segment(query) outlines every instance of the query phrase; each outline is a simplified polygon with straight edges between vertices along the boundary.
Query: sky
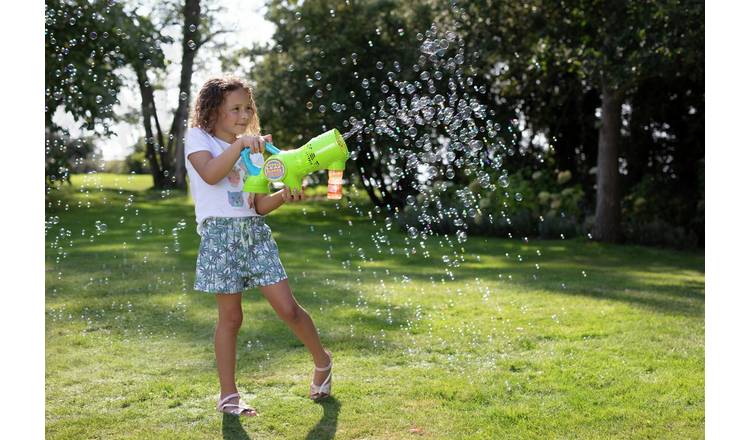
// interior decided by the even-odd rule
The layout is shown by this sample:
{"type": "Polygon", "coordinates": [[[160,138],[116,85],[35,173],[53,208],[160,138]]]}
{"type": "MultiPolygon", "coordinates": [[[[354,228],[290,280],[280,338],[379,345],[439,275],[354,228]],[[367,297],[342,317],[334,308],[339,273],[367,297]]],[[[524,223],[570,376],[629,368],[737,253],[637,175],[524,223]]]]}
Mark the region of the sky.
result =
{"type": "MultiPolygon", "coordinates": [[[[274,25],[264,19],[265,8],[263,0],[222,0],[211,3],[223,5],[224,9],[217,17],[222,28],[237,30],[215,37],[217,41],[226,41],[232,50],[255,43],[264,43],[270,41],[274,31],[274,25]]],[[[181,51],[181,30],[176,28],[168,34],[176,40],[175,44],[163,47],[166,57],[174,63],[167,68],[166,91],[157,91],[154,95],[161,125],[168,128],[172,120],[172,112],[177,106],[181,51]]],[[[134,126],[124,123],[113,124],[112,130],[118,135],[107,139],[100,139],[96,144],[101,150],[103,160],[120,160],[126,157],[139,137],[145,135],[142,125],[134,126]]],[[[134,74],[130,68],[123,68],[121,72],[125,80],[124,84],[118,96],[121,104],[114,107],[115,113],[124,113],[134,108],[139,109],[141,100],[134,74]]],[[[198,59],[205,60],[207,69],[198,69],[198,62],[192,77],[192,100],[203,82],[213,75],[220,73],[220,64],[217,58],[213,58],[205,46],[198,52],[198,59]]],[[[71,136],[75,137],[85,134],[81,131],[71,115],[58,108],[53,118],[56,123],[70,130],[71,136]]],[[[143,8],[145,13],[153,1],[145,0],[143,8]]]]}

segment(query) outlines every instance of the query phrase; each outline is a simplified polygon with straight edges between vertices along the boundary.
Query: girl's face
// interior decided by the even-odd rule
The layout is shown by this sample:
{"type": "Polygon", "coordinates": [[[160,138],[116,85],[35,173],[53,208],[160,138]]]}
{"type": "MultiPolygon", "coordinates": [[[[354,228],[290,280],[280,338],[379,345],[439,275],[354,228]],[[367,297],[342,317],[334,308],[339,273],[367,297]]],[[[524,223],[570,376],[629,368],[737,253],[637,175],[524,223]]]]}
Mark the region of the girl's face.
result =
{"type": "Polygon", "coordinates": [[[233,141],[237,136],[245,134],[252,116],[252,112],[250,102],[250,95],[243,89],[238,89],[226,94],[224,101],[219,109],[219,113],[214,130],[217,137],[227,140],[233,141]]]}

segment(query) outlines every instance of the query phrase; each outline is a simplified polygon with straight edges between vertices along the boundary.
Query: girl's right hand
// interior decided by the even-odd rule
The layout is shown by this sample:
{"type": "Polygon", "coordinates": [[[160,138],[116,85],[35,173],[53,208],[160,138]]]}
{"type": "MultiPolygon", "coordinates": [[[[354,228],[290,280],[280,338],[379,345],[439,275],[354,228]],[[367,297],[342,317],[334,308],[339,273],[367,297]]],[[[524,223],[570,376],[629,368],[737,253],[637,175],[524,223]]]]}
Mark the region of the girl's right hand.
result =
{"type": "Polygon", "coordinates": [[[255,135],[247,135],[237,138],[236,142],[240,144],[241,148],[249,147],[252,153],[263,153],[265,150],[265,142],[272,142],[272,135],[269,134],[261,136],[255,135]]]}

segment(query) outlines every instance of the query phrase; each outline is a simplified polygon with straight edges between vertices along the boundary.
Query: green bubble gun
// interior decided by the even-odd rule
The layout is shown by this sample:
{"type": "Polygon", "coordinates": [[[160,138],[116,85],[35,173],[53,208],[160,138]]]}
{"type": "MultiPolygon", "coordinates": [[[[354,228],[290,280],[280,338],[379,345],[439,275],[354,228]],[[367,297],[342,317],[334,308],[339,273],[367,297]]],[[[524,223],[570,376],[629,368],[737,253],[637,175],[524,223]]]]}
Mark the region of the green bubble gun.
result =
{"type": "Polygon", "coordinates": [[[265,142],[265,151],[273,154],[264,161],[262,168],[255,166],[250,159],[250,150],[246,148],[242,150],[241,156],[249,174],[244,184],[243,191],[253,193],[270,193],[269,182],[282,182],[291,189],[301,190],[302,180],[305,176],[313,172],[325,169],[329,170],[328,183],[328,199],[340,199],[342,191],[342,178],[346,162],[350,155],[343,137],[337,129],[332,129],[312,139],[301,147],[294,150],[281,151],[269,142],[265,142]]]}

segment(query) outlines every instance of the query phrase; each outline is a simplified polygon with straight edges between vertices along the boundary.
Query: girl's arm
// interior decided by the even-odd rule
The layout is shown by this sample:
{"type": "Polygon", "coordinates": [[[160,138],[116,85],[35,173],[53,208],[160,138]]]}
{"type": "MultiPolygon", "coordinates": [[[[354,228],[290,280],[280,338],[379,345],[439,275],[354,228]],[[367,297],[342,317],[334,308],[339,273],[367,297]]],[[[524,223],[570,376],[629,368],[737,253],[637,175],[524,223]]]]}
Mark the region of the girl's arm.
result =
{"type": "MultiPolygon", "coordinates": [[[[255,153],[264,151],[264,141],[258,136],[242,136],[233,142],[229,147],[216,157],[213,157],[209,151],[197,151],[189,155],[188,158],[195,169],[202,179],[208,184],[213,185],[217,183],[227,176],[239,158],[242,150],[245,146],[250,147],[251,151],[255,153]]],[[[270,139],[270,135],[265,136],[270,139]]]]}
{"type": "Polygon", "coordinates": [[[214,185],[229,174],[239,157],[243,147],[240,142],[235,141],[224,151],[215,158],[209,151],[198,151],[190,154],[188,158],[195,169],[200,176],[207,184],[214,185]]]}
{"type": "Polygon", "coordinates": [[[285,201],[284,196],[283,198],[284,188],[278,191],[269,195],[259,193],[255,194],[254,204],[256,212],[260,215],[266,215],[281,206],[285,201]]]}
{"type": "Polygon", "coordinates": [[[285,187],[278,191],[270,195],[259,193],[254,195],[254,204],[256,212],[260,215],[265,215],[273,211],[286,202],[298,202],[304,200],[304,193],[306,186],[304,182],[300,191],[292,191],[289,187],[285,187]]]}

